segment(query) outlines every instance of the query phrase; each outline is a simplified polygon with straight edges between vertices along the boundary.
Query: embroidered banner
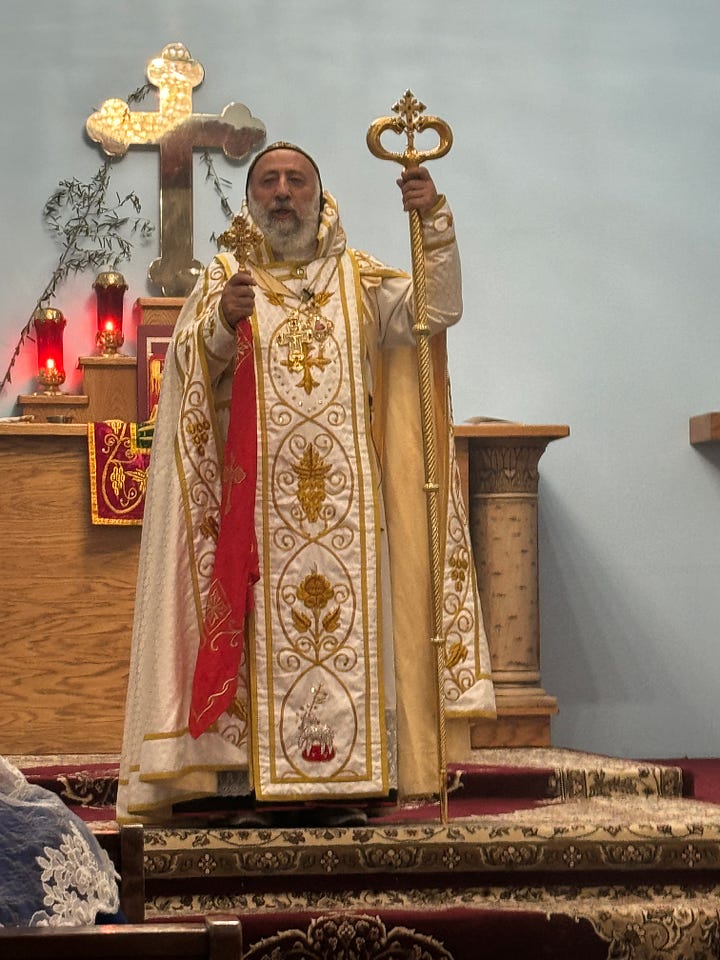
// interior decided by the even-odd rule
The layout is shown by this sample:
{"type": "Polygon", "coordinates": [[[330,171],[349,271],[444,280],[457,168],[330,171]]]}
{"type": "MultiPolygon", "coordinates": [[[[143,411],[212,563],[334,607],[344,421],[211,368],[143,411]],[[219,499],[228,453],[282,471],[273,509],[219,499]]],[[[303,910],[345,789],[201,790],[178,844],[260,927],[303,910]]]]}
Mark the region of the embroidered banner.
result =
{"type": "Polygon", "coordinates": [[[153,422],[131,423],[119,420],[88,423],[88,443],[91,501],[91,516],[93,524],[120,525],[142,525],[150,452],[154,426],[153,422]]]}

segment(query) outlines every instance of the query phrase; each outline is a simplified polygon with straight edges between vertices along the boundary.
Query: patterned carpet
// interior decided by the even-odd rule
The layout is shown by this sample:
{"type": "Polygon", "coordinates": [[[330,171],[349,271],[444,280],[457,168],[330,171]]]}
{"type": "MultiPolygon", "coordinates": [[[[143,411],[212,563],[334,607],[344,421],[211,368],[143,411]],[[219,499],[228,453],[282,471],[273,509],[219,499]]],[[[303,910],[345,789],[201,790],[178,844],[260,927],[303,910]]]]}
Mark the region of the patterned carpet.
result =
{"type": "MultiPolygon", "coordinates": [[[[438,805],[432,801],[374,811],[366,827],[243,830],[216,822],[185,821],[144,829],[145,914],[148,920],[185,920],[211,914],[239,914],[251,960],[267,957],[442,957],[454,960],[486,956],[645,960],[720,957],[720,806],[692,798],[692,770],[655,761],[636,762],[560,750],[477,750],[471,765],[452,769],[449,824],[441,824],[438,805]]],[[[50,784],[101,833],[117,831],[113,820],[117,757],[24,757],[13,760],[35,781],[50,784]]]]}

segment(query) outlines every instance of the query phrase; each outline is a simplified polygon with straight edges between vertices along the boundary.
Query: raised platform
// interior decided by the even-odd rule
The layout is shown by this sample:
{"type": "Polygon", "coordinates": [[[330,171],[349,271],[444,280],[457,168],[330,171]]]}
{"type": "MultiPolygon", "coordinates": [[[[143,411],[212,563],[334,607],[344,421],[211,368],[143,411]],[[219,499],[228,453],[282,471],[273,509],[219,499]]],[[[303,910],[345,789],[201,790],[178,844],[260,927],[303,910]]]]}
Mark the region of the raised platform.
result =
{"type": "MultiPolygon", "coordinates": [[[[506,809],[548,800],[565,800],[575,798],[645,796],[677,797],[694,795],[693,771],[679,761],[671,764],[654,761],[639,762],[568,750],[548,748],[475,749],[470,761],[463,765],[450,765],[449,800],[456,816],[462,815],[465,803],[486,812],[498,812],[496,802],[506,809]]],[[[59,794],[67,804],[86,819],[111,819],[117,792],[118,755],[110,754],[44,756],[28,755],[7,757],[11,762],[20,767],[31,781],[59,794]]],[[[386,819],[428,816],[433,820],[438,812],[429,805],[418,811],[414,808],[383,808],[382,815],[386,819]]]]}
{"type": "Polygon", "coordinates": [[[313,917],[369,915],[381,918],[386,928],[398,923],[438,939],[456,960],[477,956],[477,938],[493,930],[499,944],[505,936],[520,942],[507,956],[520,957],[716,957],[720,885],[720,808],[689,799],[637,798],[562,801],[505,814],[455,818],[446,826],[429,822],[348,829],[251,830],[159,828],[145,832],[146,911],[148,919],[189,919],[228,911],[244,918],[246,943],[274,931],[305,930],[313,917]]]}
{"type": "Polygon", "coordinates": [[[342,954],[328,952],[327,938],[354,943],[369,937],[378,950],[347,954],[361,958],[427,956],[462,960],[476,956],[480,940],[485,956],[574,958],[668,958],[718,956],[720,921],[720,805],[693,798],[692,763],[636,762],[571,751],[535,748],[475,751],[472,764],[451,770],[448,825],[441,824],[437,802],[370,808],[368,826],[349,828],[304,827],[300,818],[288,828],[242,829],[227,824],[228,811],[199,812],[172,823],[144,828],[140,852],[122,860],[113,806],[117,780],[116,756],[10,758],[33,780],[59,792],[118,857],[126,891],[132,890],[147,921],[187,921],[228,913],[241,918],[247,958],[291,956],[328,959],[342,954]]]}

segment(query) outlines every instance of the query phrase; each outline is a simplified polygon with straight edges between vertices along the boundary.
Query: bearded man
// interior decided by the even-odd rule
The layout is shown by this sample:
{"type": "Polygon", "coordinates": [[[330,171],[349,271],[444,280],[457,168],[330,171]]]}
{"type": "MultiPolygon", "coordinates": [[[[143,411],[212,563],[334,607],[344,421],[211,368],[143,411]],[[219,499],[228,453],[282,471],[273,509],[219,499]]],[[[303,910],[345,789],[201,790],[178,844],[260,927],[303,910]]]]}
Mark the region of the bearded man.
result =
{"type": "MultiPolygon", "coordinates": [[[[334,198],[323,188],[315,161],[299,147],[277,142],[258,155],[249,168],[244,213],[260,232],[244,266],[228,253],[215,256],[182,309],[166,361],[154,438],[141,551],[118,804],[118,820],[164,820],[185,801],[218,796],[253,797],[258,804],[326,803],[423,796],[438,792],[438,717],[422,450],[411,279],[347,245],[334,198]]],[[[463,760],[469,749],[469,718],[495,715],[489,657],[475,583],[467,524],[453,453],[443,331],[459,319],[462,309],[459,259],[450,209],[424,167],[405,169],[398,181],[405,210],[418,210],[422,218],[438,412],[447,667],[443,678],[449,759],[463,760]]]]}

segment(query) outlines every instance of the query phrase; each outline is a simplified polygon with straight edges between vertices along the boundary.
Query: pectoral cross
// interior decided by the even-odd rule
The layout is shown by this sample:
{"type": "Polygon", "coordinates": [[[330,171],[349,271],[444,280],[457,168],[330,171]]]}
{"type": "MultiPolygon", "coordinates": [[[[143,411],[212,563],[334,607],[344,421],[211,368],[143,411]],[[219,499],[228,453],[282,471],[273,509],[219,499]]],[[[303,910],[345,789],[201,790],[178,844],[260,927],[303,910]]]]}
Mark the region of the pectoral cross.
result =
{"type": "Polygon", "coordinates": [[[167,296],[186,296],[190,291],[204,265],[193,257],[193,148],[222,148],[227,157],[242,160],[265,140],[265,127],[242,103],[230,103],[217,115],[192,113],[192,91],[204,79],[204,68],[191,55],[181,42],[165,46],[160,55],[148,62],[147,78],[159,91],[159,108],[157,112],[131,111],[127,103],[118,99],[108,99],[86,122],[87,133],[109,156],[123,156],[129,147],[139,145],[160,147],[160,257],[152,262],[148,271],[149,278],[167,296]]]}
{"type": "Polygon", "coordinates": [[[288,355],[286,363],[291,372],[303,372],[306,367],[307,348],[313,342],[314,334],[314,322],[301,305],[290,314],[282,331],[277,338],[277,343],[281,346],[288,346],[288,355]]]}

